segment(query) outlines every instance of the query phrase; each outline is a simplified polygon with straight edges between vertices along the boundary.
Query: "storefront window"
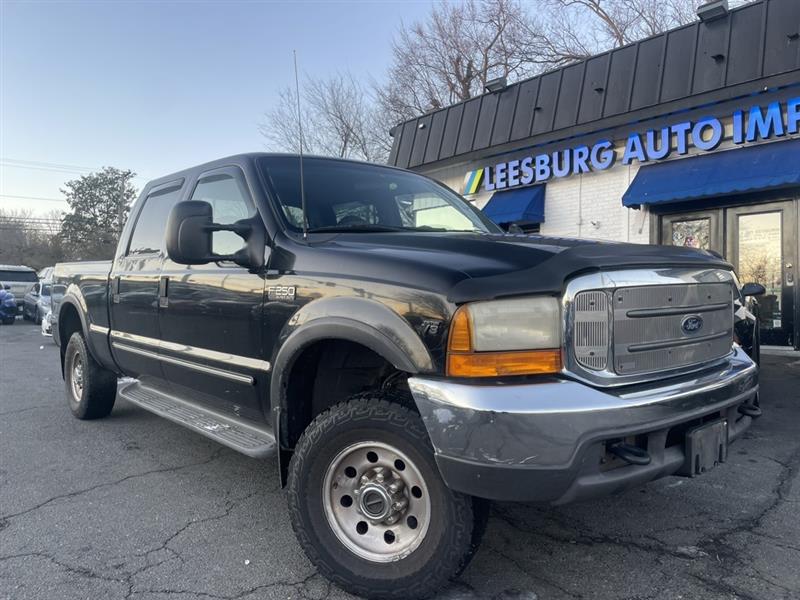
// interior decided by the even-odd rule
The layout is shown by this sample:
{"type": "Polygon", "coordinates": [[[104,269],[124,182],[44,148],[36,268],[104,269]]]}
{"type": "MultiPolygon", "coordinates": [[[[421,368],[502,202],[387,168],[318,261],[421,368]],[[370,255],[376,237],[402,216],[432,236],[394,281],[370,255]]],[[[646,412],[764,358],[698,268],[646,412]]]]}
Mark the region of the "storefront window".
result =
{"type": "Polygon", "coordinates": [[[672,222],[671,229],[672,245],[689,247],[707,250],[709,249],[710,234],[711,226],[710,219],[704,218],[702,219],[695,219],[672,222]]]}
{"type": "Polygon", "coordinates": [[[778,329],[782,327],[781,304],[782,280],[782,233],[781,212],[742,215],[738,216],[738,254],[739,260],[738,269],[739,279],[743,282],[754,282],[762,284],[766,289],[766,293],[759,298],[760,322],[762,329],[778,329]]]}

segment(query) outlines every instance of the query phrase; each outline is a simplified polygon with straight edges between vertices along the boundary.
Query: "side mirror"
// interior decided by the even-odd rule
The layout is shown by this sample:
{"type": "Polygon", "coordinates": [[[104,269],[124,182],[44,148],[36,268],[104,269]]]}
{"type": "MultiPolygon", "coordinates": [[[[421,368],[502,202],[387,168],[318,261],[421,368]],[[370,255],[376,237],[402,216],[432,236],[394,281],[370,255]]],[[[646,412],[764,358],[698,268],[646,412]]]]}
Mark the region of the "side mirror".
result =
{"type": "Polygon", "coordinates": [[[750,282],[743,285],[741,291],[743,296],[747,297],[750,296],[756,296],[763,295],[766,291],[765,287],[758,283],[754,283],[750,282]]]}
{"type": "Polygon", "coordinates": [[[229,225],[213,224],[213,208],[208,202],[192,200],[177,203],[171,211],[167,221],[166,232],[166,244],[168,257],[178,264],[206,264],[219,261],[232,261],[238,265],[252,270],[262,268],[264,264],[266,237],[263,225],[257,215],[249,219],[244,219],[229,225]],[[216,231],[232,231],[247,241],[245,247],[231,255],[218,255],[213,253],[212,235],[216,231]]]}

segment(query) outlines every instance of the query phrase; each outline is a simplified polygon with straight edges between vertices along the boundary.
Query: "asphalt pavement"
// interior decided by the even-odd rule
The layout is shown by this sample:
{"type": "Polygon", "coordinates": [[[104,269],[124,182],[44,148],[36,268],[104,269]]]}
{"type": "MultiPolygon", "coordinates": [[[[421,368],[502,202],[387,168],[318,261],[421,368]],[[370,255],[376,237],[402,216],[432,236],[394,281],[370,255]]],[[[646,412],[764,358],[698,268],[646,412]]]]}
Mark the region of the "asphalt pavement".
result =
{"type": "MultiPolygon", "coordinates": [[[[57,348],[32,325],[18,320],[14,326],[0,326],[0,599],[27,600],[117,599],[160,600],[350,598],[317,574],[294,540],[274,462],[250,459],[120,400],[108,419],[84,423],[71,417],[64,398],[57,348]]],[[[792,356],[765,356],[761,378],[764,415],[730,450],[729,462],[696,479],[667,478],[614,497],[556,508],[519,504],[495,504],[482,548],[459,581],[440,596],[445,600],[654,599],[800,599],[800,360],[792,356]]]]}

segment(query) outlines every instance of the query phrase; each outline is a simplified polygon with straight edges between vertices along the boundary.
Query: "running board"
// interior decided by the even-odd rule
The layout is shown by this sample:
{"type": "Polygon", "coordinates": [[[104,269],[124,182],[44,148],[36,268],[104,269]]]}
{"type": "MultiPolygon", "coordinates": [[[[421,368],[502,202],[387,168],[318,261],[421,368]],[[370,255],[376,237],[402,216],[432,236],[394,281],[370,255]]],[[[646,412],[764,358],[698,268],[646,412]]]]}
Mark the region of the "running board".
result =
{"type": "Polygon", "coordinates": [[[138,381],[131,381],[120,385],[118,392],[120,397],[148,411],[184,426],[237,451],[254,458],[263,458],[275,455],[277,448],[275,438],[271,427],[265,425],[261,427],[220,413],[144,386],[138,381]]]}

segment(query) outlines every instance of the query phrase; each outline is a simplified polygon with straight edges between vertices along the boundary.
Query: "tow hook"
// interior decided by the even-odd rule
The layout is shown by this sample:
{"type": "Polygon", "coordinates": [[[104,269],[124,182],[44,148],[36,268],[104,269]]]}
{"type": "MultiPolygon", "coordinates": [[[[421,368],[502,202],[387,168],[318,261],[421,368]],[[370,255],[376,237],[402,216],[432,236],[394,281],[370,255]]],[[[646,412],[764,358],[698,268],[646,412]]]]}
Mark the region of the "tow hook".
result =
{"type": "Polygon", "coordinates": [[[647,465],[651,463],[651,458],[649,454],[645,449],[641,448],[621,442],[619,442],[609,446],[607,450],[619,458],[633,465],[647,465]]]}
{"type": "Polygon", "coordinates": [[[762,410],[758,406],[751,404],[746,403],[738,406],[738,412],[744,415],[755,419],[762,415],[762,410]]]}

